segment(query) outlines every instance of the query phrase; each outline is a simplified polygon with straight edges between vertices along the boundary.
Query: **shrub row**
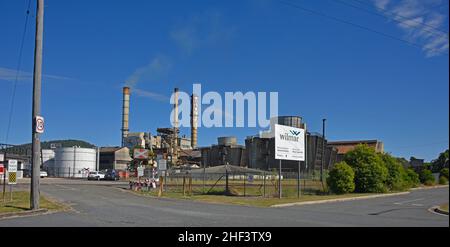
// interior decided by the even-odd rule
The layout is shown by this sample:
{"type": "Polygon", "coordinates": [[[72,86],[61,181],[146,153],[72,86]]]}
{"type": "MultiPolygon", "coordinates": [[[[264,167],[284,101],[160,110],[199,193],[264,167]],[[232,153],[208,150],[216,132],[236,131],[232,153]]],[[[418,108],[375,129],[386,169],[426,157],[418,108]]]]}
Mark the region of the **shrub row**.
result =
{"type": "MultiPolygon", "coordinates": [[[[364,193],[380,193],[390,191],[399,191],[418,186],[421,182],[427,184],[434,183],[434,178],[430,170],[424,170],[420,175],[411,169],[405,169],[397,159],[388,154],[380,154],[375,152],[375,150],[365,145],[358,145],[355,149],[345,154],[343,162],[338,163],[330,170],[327,182],[330,190],[335,193],[340,194],[353,192],[364,193]]],[[[448,168],[447,170],[447,181],[448,179],[448,168]]]]}

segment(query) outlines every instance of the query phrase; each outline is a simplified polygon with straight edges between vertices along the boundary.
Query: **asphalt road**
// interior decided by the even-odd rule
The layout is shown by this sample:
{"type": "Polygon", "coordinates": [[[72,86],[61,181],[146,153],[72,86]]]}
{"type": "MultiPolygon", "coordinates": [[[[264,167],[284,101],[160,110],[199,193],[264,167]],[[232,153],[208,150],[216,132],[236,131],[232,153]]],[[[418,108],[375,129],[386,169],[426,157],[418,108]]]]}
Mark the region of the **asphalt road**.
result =
{"type": "Polygon", "coordinates": [[[42,193],[69,204],[73,207],[73,211],[34,216],[0,220],[0,226],[81,226],[177,226],[186,227],[193,226],[302,226],[311,227],[330,226],[334,227],[347,226],[402,226],[411,227],[434,226],[449,227],[449,217],[428,212],[429,207],[449,202],[449,187],[443,188],[419,190],[413,191],[409,194],[390,197],[312,205],[297,206],[282,208],[259,208],[244,206],[211,204],[184,200],[162,199],[143,197],[127,192],[117,186],[93,182],[84,184],[70,184],[49,183],[40,185],[42,193]]]}

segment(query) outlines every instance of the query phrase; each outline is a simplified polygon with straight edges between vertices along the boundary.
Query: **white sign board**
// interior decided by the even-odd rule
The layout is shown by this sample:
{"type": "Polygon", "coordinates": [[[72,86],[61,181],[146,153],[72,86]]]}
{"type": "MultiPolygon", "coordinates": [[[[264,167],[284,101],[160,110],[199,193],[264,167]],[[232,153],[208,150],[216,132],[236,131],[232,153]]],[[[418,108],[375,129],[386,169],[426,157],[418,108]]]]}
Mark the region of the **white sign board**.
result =
{"type": "Polygon", "coordinates": [[[9,160],[8,163],[8,172],[17,172],[17,164],[18,164],[17,160],[9,160]]]}
{"type": "Polygon", "coordinates": [[[159,171],[163,171],[167,170],[167,161],[165,159],[162,159],[158,160],[158,169],[159,171]]]}
{"type": "Polygon", "coordinates": [[[44,118],[40,116],[36,116],[35,121],[35,132],[38,133],[44,133],[44,118]]]}
{"type": "Polygon", "coordinates": [[[0,162],[3,162],[4,160],[4,154],[0,154],[0,162]]]}
{"type": "Polygon", "coordinates": [[[138,173],[138,177],[140,177],[144,176],[144,167],[138,167],[137,169],[138,173]]]}
{"type": "Polygon", "coordinates": [[[293,127],[275,124],[275,159],[282,160],[305,161],[305,130],[293,127]]]}

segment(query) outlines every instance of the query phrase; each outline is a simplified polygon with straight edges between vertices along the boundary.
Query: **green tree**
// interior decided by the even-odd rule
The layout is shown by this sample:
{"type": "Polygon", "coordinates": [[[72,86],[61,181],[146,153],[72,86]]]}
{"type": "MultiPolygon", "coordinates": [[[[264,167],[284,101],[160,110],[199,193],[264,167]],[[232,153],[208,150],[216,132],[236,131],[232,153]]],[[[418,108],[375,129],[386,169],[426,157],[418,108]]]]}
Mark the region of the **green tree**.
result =
{"type": "Polygon", "coordinates": [[[432,161],[432,168],[433,172],[439,172],[441,169],[450,167],[449,166],[449,149],[448,149],[441,153],[440,153],[439,157],[436,159],[432,161]]]}
{"type": "Polygon", "coordinates": [[[435,183],[435,179],[431,171],[432,170],[425,169],[420,172],[419,176],[421,183],[425,184],[426,185],[433,185],[435,183]]]}
{"type": "Polygon", "coordinates": [[[380,154],[380,156],[384,164],[388,171],[388,175],[386,180],[386,184],[389,189],[392,190],[403,190],[409,187],[407,183],[406,184],[404,180],[405,178],[406,172],[401,163],[395,158],[389,154],[385,153],[387,154],[380,154]]]}
{"type": "Polygon", "coordinates": [[[343,162],[339,162],[333,166],[333,168],[329,171],[329,175],[327,179],[327,183],[331,191],[337,194],[341,194],[353,192],[355,188],[354,178],[355,174],[353,170],[347,163],[343,162]]]}
{"type": "Polygon", "coordinates": [[[410,187],[410,188],[419,186],[420,184],[419,174],[418,174],[411,168],[407,168],[409,169],[405,169],[405,172],[403,180],[404,180],[408,187],[410,187]]]}
{"type": "Polygon", "coordinates": [[[446,177],[442,176],[439,178],[439,183],[440,185],[444,185],[448,184],[448,179],[446,177]]]}
{"type": "Polygon", "coordinates": [[[366,145],[358,145],[355,149],[345,154],[344,159],[345,162],[352,167],[355,173],[355,191],[363,193],[370,192],[385,192],[387,189],[384,183],[386,180],[388,175],[388,171],[386,167],[385,167],[381,158],[375,151],[374,149],[369,147],[366,145]]]}
{"type": "Polygon", "coordinates": [[[449,177],[449,168],[444,168],[440,170],[440,177],[445,177],[448,181],[449,177]]]}

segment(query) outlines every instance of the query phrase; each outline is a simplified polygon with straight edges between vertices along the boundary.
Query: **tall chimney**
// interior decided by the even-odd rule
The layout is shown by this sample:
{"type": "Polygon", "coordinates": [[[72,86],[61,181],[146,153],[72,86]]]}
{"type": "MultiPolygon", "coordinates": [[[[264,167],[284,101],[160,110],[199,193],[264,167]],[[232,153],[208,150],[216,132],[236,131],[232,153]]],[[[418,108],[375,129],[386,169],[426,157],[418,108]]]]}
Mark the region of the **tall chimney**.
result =
{"type": "Polygon", "coordinates": [[[125,142],[125,138],[128,137],[129,129],[129,108],[130,92],[130,88],[128,87],[123,87],[123,102],[122,121],[122,146],[124,146],[125,142]]]}
{"type": "Polygon", "coordinates": [[[179,90],[180,89],[176,88],[174,90],[174,133],[172,142],[173,144],[172,149],[173,147],[173,154],[172,158],[175,163],[178,158],[178,106],[179,94],[179,90]]]}
{"type": "Polygon", "coordinates": [[[192,94],[191,99],[191,146],[194,150],[197,146],[197,144],[198,136],[197,138],[198,118],[198,96],[194,94],[192,94]]]}

